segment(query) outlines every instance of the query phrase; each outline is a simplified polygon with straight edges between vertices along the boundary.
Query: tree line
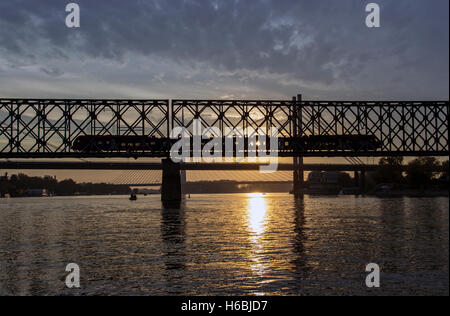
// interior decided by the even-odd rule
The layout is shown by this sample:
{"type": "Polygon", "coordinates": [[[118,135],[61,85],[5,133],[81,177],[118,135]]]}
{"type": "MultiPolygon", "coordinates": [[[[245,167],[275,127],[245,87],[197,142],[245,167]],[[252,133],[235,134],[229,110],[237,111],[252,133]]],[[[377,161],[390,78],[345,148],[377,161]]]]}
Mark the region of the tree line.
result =
{"type": "Polygon", "coordinates": [[[403,184],[413,188],[424,188],[430,185],[438,183],[448,182],[449,178],[449,160],[441,162],[435,157],[419,157],[405,164],[403,157],[386,157],[380,159],[377,171],[373,175],[373,179],[378,183],[390,183],[403,184]]]}
{"type": "Polygon", "coordinates": [[[77,183],[71,179],[60,181],[51,176],[39,177],[31,177],[24,174],[19,174],[8,177],[6,176],[0,177],[0,192],[1,196],[8,194],[12,197],[22,197],[28,195],[29,190],[34,189],[46,191],[48,195],[62,196],[83,195],[98,195],[121,194],[129,194],[131,191],[130,187],[126,185],[118,185],[102,183],[77,183]]]}

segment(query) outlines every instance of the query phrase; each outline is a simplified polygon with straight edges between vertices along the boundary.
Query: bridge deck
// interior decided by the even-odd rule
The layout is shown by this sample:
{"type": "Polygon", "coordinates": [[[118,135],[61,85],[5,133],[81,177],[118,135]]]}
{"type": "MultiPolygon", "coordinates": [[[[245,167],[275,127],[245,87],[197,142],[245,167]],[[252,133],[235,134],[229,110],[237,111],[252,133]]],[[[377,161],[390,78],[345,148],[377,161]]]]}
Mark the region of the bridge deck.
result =
{"type": "MultiPolygon", "coordinates": [[[[0,163],[0,169],[7,170],[40,170],[44,169],[59,170],[138,170],[146,171],[149,170],[162,170],[162,163],[134,162],[131,163],[127,162],[66,162],[44,161],[39,162],[35,161],[5,161],[0,163]]],[[[265,164],[253,163],[211,163],[207,164],[197,163],[185,163],[181,165],[181,170],[204,171],[216,171],[227,170],[236,171],[243,170],[254,171],[259,170],[260,166],[265,164]]],[[[362,170],[371,171],[376,170],[377,165],[341,164],[304,164],[304,171],[358,171],[362,170]]],[[[280,171],[291,171],[296,170],[294,164],[279,164],[277,170],[280,171]]]]}

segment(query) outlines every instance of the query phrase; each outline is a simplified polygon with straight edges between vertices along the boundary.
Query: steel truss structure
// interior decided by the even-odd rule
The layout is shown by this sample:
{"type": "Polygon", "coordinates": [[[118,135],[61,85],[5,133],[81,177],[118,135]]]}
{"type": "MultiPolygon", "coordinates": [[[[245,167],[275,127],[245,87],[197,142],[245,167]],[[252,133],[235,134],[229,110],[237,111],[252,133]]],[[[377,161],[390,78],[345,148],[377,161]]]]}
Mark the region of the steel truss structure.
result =
{"type": "Polygon", "coordinates": [[[449,102],[374,102],[310,101],[297,100],[289,101],[254,101],[238,100],[234,101],[212,100],[173,100],[172,105],[172,126],[185,126],[191,133],[194,119],[201,119],[203,129],[207,130],[212,127],[218,128],[225,137],[227,129],[239,129],[245,131],[248,127],[259,128],[269,134],[270,127],[275,127],[279,130],[279,138],[286,137],[294,138],[306,135],[318,136],[329,135],[374,135],[381,141],[382,146],[376,150],[344,151],[337,148],[330,150],[316,149],[302,149],[300,144],[295,150],[286,152],[280,151],[280,156],[356,156],[449,156],[448,140],[449,102]]]}
{"type": "Polygon", "coordinates": [[[113,155],[122,156],[122,153],[112,153],[106,154],[102,153],[86,155],[72,150],[71,146],[76,138],[83,135],[133,135],[137,136],[144,135],[159,137],[167,137],[169,130],[169,100],[28,100],[9,99],[0,101],[0,157],[13,157],[28,158],[45,157],[49,158],[66,157],[97,156],[103,157],[113,155]]]}
{"type": "Polygon", "coordinates": [[[364,152],[358,153],[354,156],[449,156],[449,134],[448,130],[449,120],[449,102],[334,102],[303,101],[300,108],[299,129],[301,134],[314,135],[375,135],[381,142],[382,146],[374,152],[364,152]]]}
{"type": "Polygon", "coordinates": [[[279,138],[291,138],[294,142],[299,136],[348,135],[375,135],[381,142],[381,147],[375,150],[341,150],[337,148],[327,150],[321,149],[303,149],[298,145],[295,150],[284,152],[280,151],[280,156],[303,156],[307,157],[332,156],[338,157],[353,156],[449,156],[448,140],[449,102],[445,101],[415,102],[308,101],[294,100],[277,101],[233,100],[153,100],[39,100],[0,99],[0,158],[50,158],[129,157],[162,157],[161,153],[142,152],[128,153],[118,151],[98,152],[78,152],[72,149],[72,144],[77,137],[84,135],[151,136],[161,138],[169,138],[171,128],[179,126],[184,127],[192,133],[195,119],[199,119],[204,130],[214,128],[226,137],[228,129],[240,130],[245,133],[251,128],[269,133],[271,128],[277,128],[279,138]]]}

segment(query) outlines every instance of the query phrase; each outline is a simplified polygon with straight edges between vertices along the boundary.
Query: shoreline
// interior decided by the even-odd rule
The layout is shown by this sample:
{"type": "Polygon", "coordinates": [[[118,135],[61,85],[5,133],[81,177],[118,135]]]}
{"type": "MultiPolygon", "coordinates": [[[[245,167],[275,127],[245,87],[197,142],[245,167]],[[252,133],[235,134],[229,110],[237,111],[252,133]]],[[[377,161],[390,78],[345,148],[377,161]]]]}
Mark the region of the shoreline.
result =
{"type": "MultiPolygon", "coordinates": [[[[351,196],[366,197],[389,198],[399,198],[403,197],[418,198],[427,198],[448,197],[450,196],[448,191],[439,191],[435,192],[429,191],[407,190],[400,191],[395,191],[387,193],[373,194],[368,193],[364,194],[305,194],[305,196],[320,197],[330,197],[351,196]]],[[[87,194],[85,195],[65,195],[43,196],[28,196],[6,197],[0,197],[0,200],[27,198],[42,198],[65,197],[92,197],[99,196],[97,197],[118,196],[128,196],[124,194],[105,194],[101,195],[97,194],[87,194]]],[[[228,195],[239,194],[248,194],[252,192],[218,192],[212,193],[206,192],[204,193],[186,193],[192,196],[199,195],[220,195],[224,194],[228,195]]],[[[261,193],[274,194],[280,194],[293,195],[288,192],[263,192],[261,193]]],[[[156,196],[161,194],[147,194],[147,196],[156,196]]],[[[143,194],[137,194],[141,197],[147,197],[143,194]]]]}
{"type": "Polygon", "coordinates": [[[410,190],[397,190],[399,191],[394,191],[383,193],[366,194],[366,196],[385,197],[418,197],[416,198],[425,197],[449,197],[449,191],[442,190],[438,191],[432,191],[410,190]]]}

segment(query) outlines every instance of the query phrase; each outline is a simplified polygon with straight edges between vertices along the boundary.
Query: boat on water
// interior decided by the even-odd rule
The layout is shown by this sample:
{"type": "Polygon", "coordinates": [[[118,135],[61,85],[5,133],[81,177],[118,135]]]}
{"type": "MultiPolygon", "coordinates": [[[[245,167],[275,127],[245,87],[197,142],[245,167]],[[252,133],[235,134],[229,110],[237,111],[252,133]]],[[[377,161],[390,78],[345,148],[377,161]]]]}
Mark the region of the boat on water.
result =
{"type": "Polygon", "coordinates": [[[137,195],[135,194],[131,194],[130,199],[129,197],[130,201],[136,201],[137,199],[137,195]]]}

